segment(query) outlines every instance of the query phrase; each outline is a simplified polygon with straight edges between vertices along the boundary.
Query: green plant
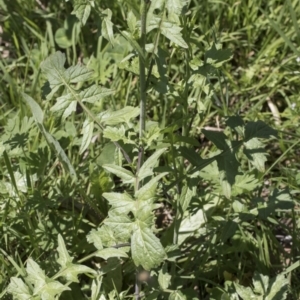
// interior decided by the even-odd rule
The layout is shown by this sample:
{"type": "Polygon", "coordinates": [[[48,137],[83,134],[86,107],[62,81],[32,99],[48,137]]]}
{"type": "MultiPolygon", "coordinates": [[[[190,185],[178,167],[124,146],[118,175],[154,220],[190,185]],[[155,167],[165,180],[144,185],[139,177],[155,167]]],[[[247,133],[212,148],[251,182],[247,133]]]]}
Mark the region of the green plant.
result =
{"type": "MultiPolygon", "coordinates": [[[[268,288],[267,279],[282,271],[284,267],[280,259],[282,248],[276,239],[273,229],[281,224],[277,217],[293,211],[295,204],[288,188],[275,188],[266,195],[262,194],[267,156],[266,141],[276,138],[278,132],[261,120],[246,121],[230,112],[224,72],[226,63],[232,58],[231,50],[222,48],[216,37],[212,43],[206,41],[214,30],[202,35],[197,31],[195,6],[189,11],[187,1],[157,1],[126,2],[117,14],[124,16],[122,23],[114,24],[114,10],[103,8],[94,1],[73,1],[72,18],[68,14],[63,28],[58,28],[55,35],[56,42],[66,53],[58,51],[43,59],[41,70],[46,81],[41,99],[22,93],[22,97],[32,112],[33,118],[28,118],[25,105],[21,104],[22,114],[4,128],[6,135],[2,139],[2,155],[5,165],[3,185],[0,192],[11,201],[2,201],[5,250],[2,249],[3,272],[10,281],[7,290],[16,299],[52,299],[77,297],[95,299],[122,299],[131,295],[138,299],[193,299],[208,297],[214,299],[216,290],[235,298],[256,294],[243,281],[245,274],[265,274],[254,276],[254,288],[257,284],[256,276],[261,277],[266,285],[258,291],[257,297],[269,297],[261,291],[268,288]],[[98,32],[97,57],[86,55],[90,47],[84,46],[84,64],[77,63],[76,47],[87,29],[86,23],[96,18],[98,32]],[[240,283],[229,283],[221,277],[225,270],[240,278],[240,283]],[[219,115],[222,127],[205,128],[219,115]],[[54,252],[47,256],[55,247],[58,235],[58,258],[54,252]],[[66,249],[76,254],[76,264],[66,249]],[[29,258],[25,269],[23,263],[30,255],[36,259],[29,258]],[[14,271],[8,269],[13,263],[14,271]],[[22,255],[15,255],[13,249],[22,255]]],[[[287,282],[284,275],[279,275],[275,281],[286,286],[287,282]]],[[[286,295],[280,288],[272,299],[286,295]]],[[[38,72],[33,74],[36,82],[42,81],[38,72]]]]}

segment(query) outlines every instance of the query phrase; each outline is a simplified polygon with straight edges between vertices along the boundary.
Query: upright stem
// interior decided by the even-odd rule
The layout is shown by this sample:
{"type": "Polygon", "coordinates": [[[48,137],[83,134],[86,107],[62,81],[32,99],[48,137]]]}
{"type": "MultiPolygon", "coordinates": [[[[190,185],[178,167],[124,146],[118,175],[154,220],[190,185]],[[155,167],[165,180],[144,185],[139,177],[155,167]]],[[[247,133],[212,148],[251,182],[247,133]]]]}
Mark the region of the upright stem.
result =
{"type": "Polygon", "coordinates": [[[146,50],[145,52],[146,40],[146,23],[147,11],[149,0],[141,0],[141,29],[140,46],[144,55],[139,54],[139,62],[140,84],[140,128],[139,132],[140,146],[139,153],[138,170],[142,166],[143,162],[144,149],[142,144],[142,140],[145,129],[146,109],[146,67],[145,56],[146,50]]]}
{"type": "MultiPolygon", "coordinates": [[[[140,117],[139,144],[139,148],[138,161],[137,172],[141,168],[144,158],[144,151],[143,138],[145,129],[146,109],[146,86],[147,82],[146,77],[146,63],[145,59],[146,53],[145,49],[146,47],[146,25],[147,9],[150,2],[149,0],[141,0],[141,29],[140,46],[143,54],[139,54],[140,92],[140,117]]],[[[141,298],[140,291],[141,293],[141,283],[139,277],[140,270],[138,267],[136,271],[135,294],[135,299],[140,300],[141,298]]],[[[142,183],[137,180],[135,189],[138,190],[142,183]]]]}

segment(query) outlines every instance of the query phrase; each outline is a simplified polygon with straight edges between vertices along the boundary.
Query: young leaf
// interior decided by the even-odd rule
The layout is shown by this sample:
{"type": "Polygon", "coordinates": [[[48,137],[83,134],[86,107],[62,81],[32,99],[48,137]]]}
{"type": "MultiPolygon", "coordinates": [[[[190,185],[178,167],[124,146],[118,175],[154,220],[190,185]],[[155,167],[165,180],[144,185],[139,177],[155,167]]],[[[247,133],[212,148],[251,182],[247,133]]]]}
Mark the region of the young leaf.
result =
{"type": "Polygon", "coordinates": [[[106,15],[103,19],[102,24],[102,36],[110,42],[113,47],[115,43],[113,32],[113,24],[111,21],[112,13],[110,9],[107,9],[102,12],[105,16],[106,15]]]}
{"type": "Polygon", "coordinates": [[[244,143],[245,148],[243,150],[244,154],[246,155],[250,162],[255,168],[261,172],[264,172],[265,168],[265,163],[267,160],[266,156],[268,155],[265,150],[265,147],[263,143],[257,138],[253,138],[244,143]]]}
{"type": "Polygon", "coordinates": [[[89,146],[92,139],[94,127],[94,122],[88,119],[86,119],[83,124],[83,127],[81,132],[83,135],[81,144],[79,152],[79,154],[82,154],[89,146]]]}
{"type": "Polygon", "coordinates": [[[187,298],[181,291],[175,290],[177,291],[173,291],[170,295],[168,299],[169,300],[187,300],[187,298]]]}
{"type": "Polygon", "coordinates": [[[168,149],[166,148],[162,148],[153,153],[144,163],[140,169],[137,175],[139,178],[141,180],[153,174],[153,168],[157,165],[159,157],[168,149]]]}
{"type": "Polygon", "coordinates": [[[163,21],[162,23],[160,19],[161,18],[156,18],[159,25],[160,21],[161,22],[161,26],[160,25],[161,33],[171,41],[183,48],[188,48],[188,46],[182,37],[182,34],[180,33],[182,29],[177,25],[174,23],[167,21],[163,21]]]}
{"type": "Polygon", "coordinates": [[[160,179],[168,174],[167,172],[164,172],[151,179],[147,184],[143,185],[140,189],[136,191],[135,196],[138,200],[139,201],[144,201],[149,200],[155,197],[157,184],[160,179]]]}
{"type": "Polygon", "coordinates": [[[248,141],[253,138],[263,138],[267,139],[273,137],[271,136],[277,137],[277,131],[266,124],[262,121],[258,121],[254,122],[248,122],[245,127],[245,140],[248,141]]]}
{"type": "Polygon", "coordinates": [[[10,279],[10,283],[7,289],[7,292],[13,295],[14,299],[23,300],[27,300],[32,298],[32,293],[31,293],[29,288],[28,287],[23,281],[22,279],[15,277],[11,277],[10,279]]]}
{"type": "Polygon", "coordinates": [[[96,274],[98,273],[94,270],[86,266],[72,263],[74,257],[70,257],[67,250],[63,239],[61,235],[59,233],[58,238],[58,246],[57,250],[58,250],[59,257],[57,261],[61,266],[61,268],[60,275],[65,277],[68,281],[75,282],[79,282],[77,277],[79,273],[80,274],[85,273],[96,274]]]}
{"type": "Polygon", "coordinates": [[[158,273],[158,281],[161,288],[163,290],[167,289],[169,286],[170,285],[172,276],[168,273],[167,267],[167,263],[164,263],[162,268],[158,273]]]}
{"type": "Polygon", "coordinates": [[[61,147],[58,141],[49,133],[48,133],[44,127],[43,122],[43,113],[39,105],[29,96],[23,93],[23,97],[30,107],[33,115],[37,123],[39,128],[45,137],[49,145],[54,148],[58,155],[61,161],[67,170],[69,171],[70,175],[76,178],[76,173],[72,165],[64,151],[61,147]]]}
{"type": "Polygon", "coordinates": [[[159,239],[155,236],[150,228],[141,228],[138,223],[132,235],[131,244],[132,257],[134,262],[136,266],[142,266],[146,270],[150,270],[158,265],[162,262],[166,255],[163,247],[161,244],[159,239]]]}
{"type": "Polygon", "coordinates": [[[67,83],[76,83],[86,81],[90,79],[94,72],[94,71],[78,64],[79,65],[72,66],[67,69],[64,74],[64,76],[67,80],[67,83]]]}
{"type": "Polygon", "coordinates": [[[113,94],[114,92],[113,90],[101,87],[97,85],[92,85],[92,86],[84,90],[79,93],[79,97],[82,102],[95,103],[103,98],[113,94]]]}
{"type": "Polygon", "coordinates": [[[104,169],[113,174],[117,176],[122,179],[124,183],[130,183],[134,182],[135,178],[135,177],[132,172],[117,165],[111,164],[104,164],[103,167],[104,169]]]}
{"type": "Polygon", "coordinates": [[[95,256],[103,258],[105,260],[106,260],[112,257],[122,257],[126,258],[128,257],[127,253],[122,250],[123,249],[110,248],[106,248],[104,249],[98,250],[95,254],[95,256]]]}
{"type": "Polygon", "coordinates": [[[76,0],[74,6],[74,10],[73,8],[72,14],[76,15],[76,16],[80,21],[83,24],[81,25],[85,25],[87,20],[89,16],[91,11],[91,7],[94,7],[94,1],[92,0],[83,1],[81,0],[76,0]]]}
{"type": "Polygon", "coordinates": [[[130,212],[134,212],[136,209],[136,201],[135,201],[128,195],[124,193],[103,193],[102,196],[106,199],[107,199],[109,203],[112,207],[111,211],[112,211],[116,214],[126,214],[130,212]]]}
{"type": "Polygon", "coordinates": [[[135,142],[129,139],[125,136],[125,128],[122,124],[119,128],[107,126],[104,130],[103,135],[104,137],[111,140],[112,141],[118,141],[122,140],[125,144],[135,144],[135,142]]]}
{"type": "Polygon", "coordinates": [[[58,114],[62,114],[62,116],[63,122],[72,112],[76,111],[76,109],[77,103],[72,94],[68,93],[70,94],[67,94],[57,98],[57,102],[52,106],[50,110],[54,112],[58,112],[58,114]]]}
{"type": "Polygon", "coordinates": [[[101,120],[101,122],[105,123],[107,125],[114,125],[118,124],[123,123],[123,122],[128,124],[131,119],[136,117],[138,116],[140,112],[138,107],[135,107],[127,106],[122,109],[116,111],[110,112],[112,111],[107,111],[103,113],[99,116],[101,120]]]}
{"type": "Polygon", "coordinates": [[[216,145],[218,149],[223,150],[228,150],[229,148],[229,147],[226,141],[228,139],[226,135],[222,132],[213,131],[209,131],[204,129],[202,129],[203,134],[211,141],[216,145]]]}
{"type": "Polygon", "coordinates": [[[44,272],[39,266],[39,265],[30,258],[29,258],[27,262],[27,266],[26,269],[28,276],[28,280],[34,287],[34,293],[32,293],[36,296],[40,296],[42,300],[43,299],[55,299],[54,296],[57,295],[61,294],[63,291],[70,290],[70,288],[61,284],[60,282],[52,280],[46,276],[44,272]]]}

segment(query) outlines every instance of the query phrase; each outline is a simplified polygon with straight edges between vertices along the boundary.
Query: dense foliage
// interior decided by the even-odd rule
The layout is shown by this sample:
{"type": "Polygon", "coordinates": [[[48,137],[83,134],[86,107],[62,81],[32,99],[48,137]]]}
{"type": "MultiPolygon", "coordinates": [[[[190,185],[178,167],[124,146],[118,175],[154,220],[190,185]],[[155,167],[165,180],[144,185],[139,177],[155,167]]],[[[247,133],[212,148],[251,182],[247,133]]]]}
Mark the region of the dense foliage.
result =
{"type": "Polygon", "coordinates": [[[1,125],[0,154],[1,164],[0,201],[0,298],[7,299],[217,299],[300,299],[299,250],[300,245],[298,208],[300,175],[299,171],[299,83],[299,1],[271,1],[129,0],[75,0],[69,1],[25,0],[0,0],[0,65],[2,76],[0,83],[1,125]]]}

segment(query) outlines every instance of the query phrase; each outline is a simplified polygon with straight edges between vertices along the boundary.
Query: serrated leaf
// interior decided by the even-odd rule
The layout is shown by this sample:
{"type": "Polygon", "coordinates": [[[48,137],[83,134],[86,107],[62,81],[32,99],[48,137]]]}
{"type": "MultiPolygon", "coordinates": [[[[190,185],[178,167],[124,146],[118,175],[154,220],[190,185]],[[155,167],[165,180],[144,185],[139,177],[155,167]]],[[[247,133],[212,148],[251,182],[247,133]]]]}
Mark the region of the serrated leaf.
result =
{"type": "Polygon", "coordinates": [[[169,20],[178,24],[180,24],[180,22],[179,18],[182,13],[183,9],[188,3],[190,1],[186,0],[167,0],[166,3],[166,8],[168,11],[168,18],[169,20]]]}
{"type": "Polygon", "coordinates": [[[128,194],[122,193],[103,193],[102,196],[106,199],[107,199],[110,205],[112,205],[112,211],[117,214],[126,214],[130,212],[134,212],[136,209],[136,201],[133,200],[128,194]]]}
{"type": "Polygon", "coordinates": [[[171,280],[172,276],[168,273],[167,266],[166,262],[165,264],[164,262],[162,269],[159,270],[158,275],[158,282],[162,290],[164,290],[168,288],[171,282],[171,280]]]}
{"type": "Polygon", "coordinates": [[[117,165],[111,164],[104,164],[102,167],[109,172],[117,176],[122,179],[124,183],[130,183],[134,182],[135,178],[135,177],[132,172],[117,165]]]}
{"type": "Polygon", "coordinates": [[[279,274],[279,275],[272,279],[270,283],[268,295],[265,298],[264,296],[264,300],[283,300],[287,298],[288,287],[289,285],[289,280],[283,274],[279,274]]]}
{"type": "Polygon", "coordinates": [[[137,117],[140,113],[139,107],[135,107],[128,106],[116,111],[107,111],[101,114],[100,116],[101,122],[105,123],[107,125],[114,125],[122,123],[126,123],[128,124],[131,119],[137,117]]]}
{"type": "Polygon", "coordinates": [[[235,182],[235,176],[238,175],[238,170],[239,164],[236,158],[235,153],[228,150],[220,155],[219,154],[216,158],[219,171],[219,175],[220,183],[222,187],[223,193],[227,198],[231,198],[231,188],[235,182]]]}
{"type": "Polygon", "coordinates": [[[14,299],[23,300],[27,300],[32,298],[32,295],[28,287],[23,281],[22,279],[15,277],[11,277],[10,280],[10,284],[8,285],[7,292],[13,295],[14,299]]]}
{"type": "Polygon", "coordinates": [[[59,112],[57,113],[62,114],[62,119],[65,120],[72,112],[76,111],[76,108],[77,104],[76,99],[74,99],[73,95],[69,93],[69,94],[58,97],[56,102],[55,105],[52,106],[50,110],[54,112],[59,112]]]}
{"type": "Polygon", "coordinates": [[[109,211],[109,218],[105,220],[104,224],[110,227],[110,228],[113,232],[114,236],[116,239],[116,241],[124,241],[128,239],[131,235],[133,228],[133,223],[129,216],[125,215],[124,214],[120,215],[115,214],[115,212],[109,211]]]}
{"type": "Polygon", "coordinates": [[[77,0],[74,5],[74,10],[73,8],[72,14],[76,15],[76,16],[80,21],[83,24],[81,25],[85,25],[88,18],[90,14],[91,10],[91,6],[94,6],[94,1],[87,1],[77,0]]]}
{"type": "Polygon", "coordinates": [[[96,275],[97,273],[96,271],[84,265],[76,264],[71,264],[70,262],[66,268],[62,268],[60,271],[60,275],[66,278],[67,281],[72,282],[79,282],[78,277],[79,274],[92,274],[96,275]]]}
{"type": "Polygon", "coordinates": [[[242,175],[237,175],[235,178],[235,183],[233,187],[232,194],[236,196],[237,195],[244,193],[246,191],[253,191],[260,183],[258,179],[257,180],[253,174],[249,175],[250,174],[244,174],[242,175]]]}
{"type": "Polygon", "coordinates": [[[56,91],[57,91],[59,87],[63,84],[65,79],[64,76],[65,70],[64,65],[66,61],[65,53],[64,55],[61,51],[57,51],[57,52],[51,55],[47,58],[41,63],[41,67],[42,71],[46,76],[49,82],[50,87],[52,90],[51,96],[56,91]]]}
{"type": "Polygon", "coordinates": [[[244,300],[249,299],[249,300],[252,299],[254,300],[263,299],[259,296],[254,294],[250,287],[245,287],[238,284],[234,282],[234,286],[236,291],[240,297],[244,300]]]}
{"type": "Polygon", "coordinates": [[[80,92],[79,96],[82,102],[86,102],[91,103],[93,104],[102,99],[108,96],[113,94],[114,92],[113,90],[101,87],[97,85],[92,85],[92,86],[80,92]]]}
{"type": "Polygon", "coordinates": [[[169,300],[187,300],[186,296],[180,291],[173,291],[170,295],[168,299],[169,300]]]}
{"type": "Polygon", "coordinates": [[[25,94],[22,95],[30,107],[33,115],[36,121],[41,132],[42,132],[46,139],[49,145],[54,148],[58,155],[65,168],[69,171],[70,175],[76,178],[76,173],[70,161],[64,151],[61,147],[58,141],[49,133],[48,133],[44,127],[43,122],[43,113],[39,105],[29,96],[25,94]]]}
{"type": "Polygon", "coordinates": [[[107,126],[104,130],[103,135],[106,138],[112,141],[118,141],[122,140],[125,144],[135,144],[135,142],[129,139],[125,136],[125,127],[123,126],[118,127],[120,128],[107,126]]]}
{"type": "Polygon", "coordinates": [[[122,250],[123,249],[110,248],[106,248],[104,249],[98,250],[95,254],[95,256],[103,258],[105,260],[106,260],[112,257],[122,257],[126,258],[128,257],[127,253],[122,250]]]}
{"type": "Polygon", "coordinates": [[[178,243],[179,245],[184,242],[185,239],[190,236],[197,230],[206,222],[205,219],[204,211],[201,209],[199,209],[196,214],[192,215],[193,216],[188,216],[183,219],[180,225],[179,232],[179,236],[178,243]]]}
{"type": "Polygon", "coordinates": [[[245,148],[244,149],[244,153],[247,157],[252,165],[258,170],[263,173],[265,169],[265,163],[267,160],[266,155],[267,157],[267,153],[266,153],[264,144],[257,138],[253,138],[244,143],[245,148]]]}
{"type": "Polygon", "coordinates": [[[139,201],[144,201],[149,200],[155,197],[157,184],[160,179],[168,174],[167,172],[164,172],[151,179],[147,184],[143,185],[137,192],[136,190],[135,196],[138,200],[139,201]]]}
{"type": "Polygon", "coordinates": [[[103,246],[100,231],[99,233],[99,228],[98,230],[92,229],[87,236],[87,240],[89,243],[93,243],[95,247],[99,250],[103,249],[103,246]]]}
{"type": "Polygon", "coordinates": [[[88,148],[91,142],[93,135],[94,126],[94,122],[88,119],[86,119],[83,124],[82,130],[81,132],[83,135],[81,144],[79,152],[80,155],[88,148]]]}
{"type": "Polygon", "coordinates": [[[86,81],[90,79],[94,72],[93,70],[87,68],[87,67],[77,64],[77,65],[69,67],[66,71],[65,69],[64,77],[67,79],[67,83],[76,83],[86,81]]]}
{"type": "Polygon", "coordinates": [[[161,33],[167,38],[174,43],[182,47],[183,48],[188,48],[188,46],[182,37],[181,30],[183,29],[176,24],[172,22],[167,21],[163,21],[163,22],[160,21],[160,18],[158,18],[158,22],[160,22],[161,22],[161,23],[160,30],[161,28],[161,33]]]}
{"type": "Polygon", "coordinates": [[[230,148],[229,147],[226,141],[228,139],[226,135],[222,132],[214,131],[210,131],[203,129],[202,130],[203,134],[211,141],[216,145],[218,149],[222,150],[226,150],[230,148]]]}
{"type": "Polygon", "coordinates": [[[127,23],[128,27],[132,34],[133,33],[134,33],[136,28],[137,20],[135,16],[131,10],[130,10],[127,15],[127,23]]]}
{"type": "Polygon", "coordinates": [[[269,126],[265,123],[262,121],[257,121],[255,122],[248,122],[245,127],[245,140],[248,141],[252,139],[253,138],[262,138],[267,139],[273,137],[277,137],[277,131],[269,126]]]}
{"type": "Polygon", "coordinates": [[[207,52],[206,50],[205,57],[206,63],[209,64],[213,65],[215,68],[219,68],[225,62],[231,59],[232,58],[232,54],[230,49],[222,49],[220,44],[217,44],[213,43],[211,47],[207,52]]]}
{"type": "Polygon", "coordinates": [[[103,18],[102,23],[102,36],[110,42],[113,47],[115,43],[113,32],[113,24],[111,21],[111,19],[112,13],[110,9],[107,9],[102,12],[103,15],[107,15],[103,18]]]}
{"type": "Polygon", "coordinates": [[[57,250],[59,255],[59,257],[57,260],[57,261],[63,268],[66,267],[67,264],[72,262],[73,261],[73,257],[70,256],[67,250],[63,239],[61,235],[59,233],[58,238],[58,246],[57,250]]]}
{"type": "Polygon", "coordinates": [[[166,255],[164,249],[159,240],[153,233],[150,228],[142,228],[137,224],[136,228],[133,233],[131,239],[131,245],[132,257],[134,262],[136,266],[142,266],[146,270],[150,270],[158,265],[162,262],[166,255]]]}
{"type": "Polygon", "coordinates": [[[144,163],[138,172],[137,177],[141,180],[149,176],[153,175],[153,168],[157,165],[159,157],[168,149],[166,148],[162,148],[153,153],[144,163]]]}

